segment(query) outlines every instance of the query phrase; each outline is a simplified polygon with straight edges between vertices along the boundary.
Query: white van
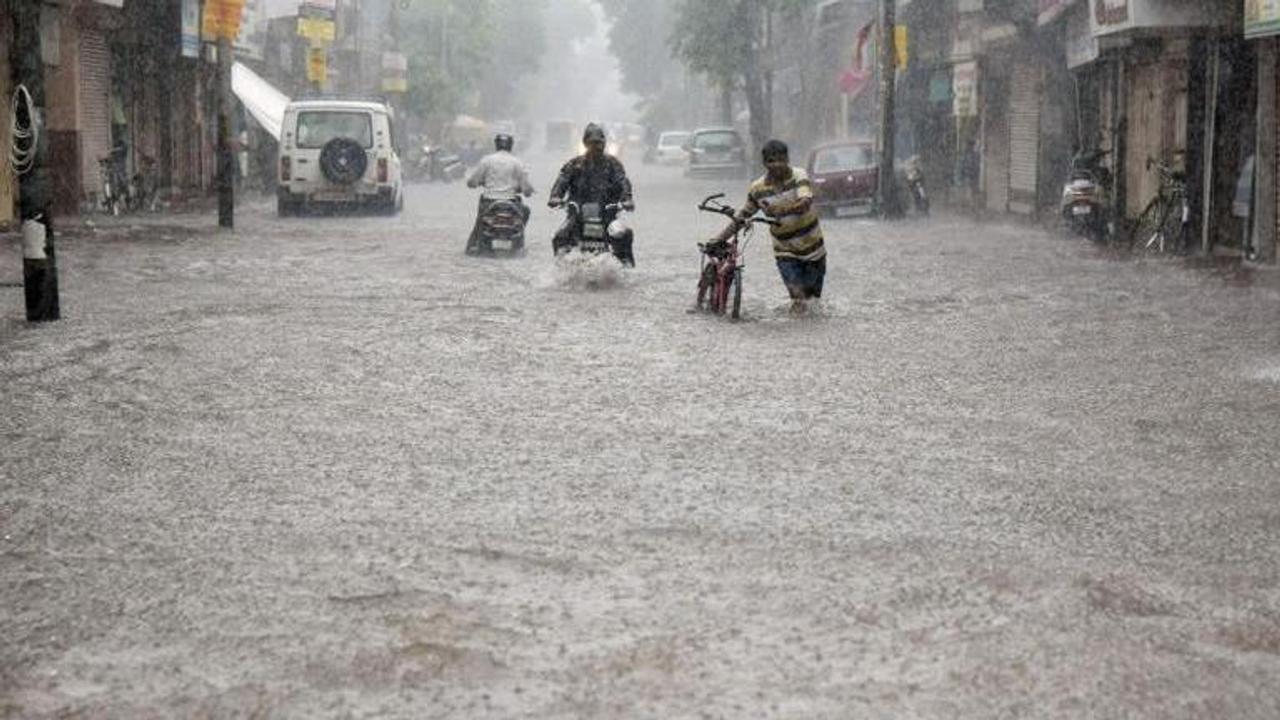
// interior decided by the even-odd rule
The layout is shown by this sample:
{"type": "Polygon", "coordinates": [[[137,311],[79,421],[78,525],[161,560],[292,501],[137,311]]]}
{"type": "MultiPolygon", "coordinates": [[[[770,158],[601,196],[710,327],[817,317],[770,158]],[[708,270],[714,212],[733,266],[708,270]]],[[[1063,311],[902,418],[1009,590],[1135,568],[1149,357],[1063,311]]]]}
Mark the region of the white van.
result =
{"type": "Polygon", "coordinates": [[[278,215],[294,215],[308,205],[329,204],[366,207],[387,214],[396,214],[403,206],[401,161],[395,147],[393,110],[385,103],[343,100],[305,100],[290,103],[285,112],[281,135],[278,169],[278,215]]]}

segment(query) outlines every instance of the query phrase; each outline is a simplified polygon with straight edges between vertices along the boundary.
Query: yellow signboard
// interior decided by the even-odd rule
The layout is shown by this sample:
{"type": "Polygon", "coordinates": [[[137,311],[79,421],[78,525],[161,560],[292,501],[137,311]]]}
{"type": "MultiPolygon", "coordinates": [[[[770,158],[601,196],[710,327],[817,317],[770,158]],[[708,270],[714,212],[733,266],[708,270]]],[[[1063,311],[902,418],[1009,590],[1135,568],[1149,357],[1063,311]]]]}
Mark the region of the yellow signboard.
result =
{"type": "Polygon", "coordinates": [[[1280,0],[1245,0],[1245,36],[1251,38],[1264,37],[1280,34],[1280,0]]]}
{"type": "Polygon", "coordinates": [[[907,26],[899,24],[894,26],[894,36],[895,54],[897,67],[906,68],[909,60],[909,35],[907,26]]]}
{"type": "Polygon", "coordinates": [[[202,36],[207,41],[215,41],[221,39],[226,39],[234,41],[239,34],[245,0],[205,0],[202,22],[202,36]]]}
{"type": "Polygon", "coordinates": [[[403,93],[407,92],[407,79],[403,77],[387,77],[382,79],[382,88],[383,92],[403,93]]]}
{"type": "Polygon", "coordinates": [[[336,35],[334,21],[329,19],[298,17],[297,35],[306,38],[313,44],[324,42],[334,43],[336,35]]]}
{"type": "Polygon", "coordinates": [[[308,82],[323,83],[327,80],[327,52],[325,48],[321,47],[312,47],[308,51],[307,78],[308,82]]]}

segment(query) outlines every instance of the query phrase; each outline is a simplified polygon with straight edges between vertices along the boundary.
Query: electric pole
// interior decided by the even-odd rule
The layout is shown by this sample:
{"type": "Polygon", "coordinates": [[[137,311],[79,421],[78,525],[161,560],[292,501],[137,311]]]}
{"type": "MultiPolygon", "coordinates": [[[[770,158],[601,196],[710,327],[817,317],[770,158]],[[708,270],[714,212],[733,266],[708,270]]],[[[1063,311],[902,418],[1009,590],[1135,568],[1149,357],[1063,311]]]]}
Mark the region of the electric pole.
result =
{"type": "Polygon", "coordinates": [[[14,121],[19,132],[12,141],[12,163],[19,180],[19,207],[23,241],[23,269],[27,320],[33,322],[60,320],[60,312],[52,211],[52,180],[47,164],[47,133],[44,124],[45,99],[40,24],[41,1],[19,0],[8,4],[12,19],[13,38],[10,61],[13,90],[18,99],[14,121]]]}
{"type": "Polygon", "coordinates": [[[234,228],[234,188],[237,160],[232,148],[231,123],[232,102],[230,77],[233,51],[231,39],[224,32],[219,34],[217,45],[217,151],[218,224],[221,228],[234,228]]]}
{"type": "Polygon", "coordinates": [[[895,33],[895,0],[879,0],[879,56],[878,60],[880,113],[880,148],[878,194],[877,199],[881,218],[894,219],[901,216],[901,209],[898,201],[894,167],[896,122],[895,114],[896,66],[895,33]]]}

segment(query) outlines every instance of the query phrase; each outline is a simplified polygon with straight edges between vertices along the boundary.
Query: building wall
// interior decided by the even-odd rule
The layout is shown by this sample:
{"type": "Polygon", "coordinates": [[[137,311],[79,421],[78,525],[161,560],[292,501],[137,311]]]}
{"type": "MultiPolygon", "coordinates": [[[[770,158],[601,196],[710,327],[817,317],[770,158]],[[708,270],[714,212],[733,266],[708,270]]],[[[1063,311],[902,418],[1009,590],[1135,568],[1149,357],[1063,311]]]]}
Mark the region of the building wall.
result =
{"type": "MultiPolygon", "coordinates": [[[[4,21],[0,22],[0,97],[6,102],[0,102],[0,149],[9,148],[11,139],[9,134],[10,118],[10,82],[11,72],[9,63],[11,26],[9,20],[7,2],[0,0],[0,16],[4,16],[4,21]]],[[[0,157],[0,228],[6,228],[12,225],[16,216],[16,182],[8,163],[0,157]]]]}

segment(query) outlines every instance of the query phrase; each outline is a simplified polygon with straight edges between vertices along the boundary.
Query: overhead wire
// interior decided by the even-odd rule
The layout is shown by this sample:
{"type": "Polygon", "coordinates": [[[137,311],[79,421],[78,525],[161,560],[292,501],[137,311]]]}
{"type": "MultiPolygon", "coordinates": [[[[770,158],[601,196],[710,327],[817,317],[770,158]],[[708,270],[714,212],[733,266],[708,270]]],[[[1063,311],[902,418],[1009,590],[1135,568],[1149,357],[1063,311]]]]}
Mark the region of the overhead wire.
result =
{"type": "Polygon", "coordinates": [[[39,126],[33,100],[26,86],[19,84],[14,92],[11,102],[9,164],[18,176],[26,175],[35,165],[39,138],[39,126]],[[19,119],[21,108],[26,118],[26,124],[24,127],[19,119]],[[20,104],[26,106],[20,108],[20,104]]]}

